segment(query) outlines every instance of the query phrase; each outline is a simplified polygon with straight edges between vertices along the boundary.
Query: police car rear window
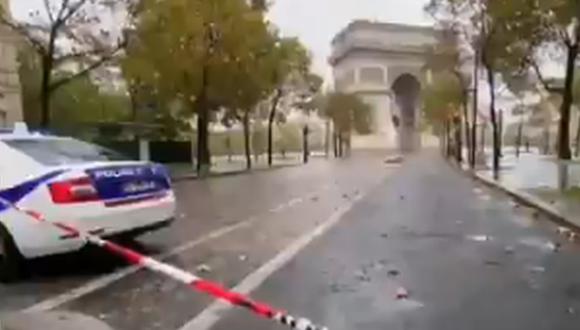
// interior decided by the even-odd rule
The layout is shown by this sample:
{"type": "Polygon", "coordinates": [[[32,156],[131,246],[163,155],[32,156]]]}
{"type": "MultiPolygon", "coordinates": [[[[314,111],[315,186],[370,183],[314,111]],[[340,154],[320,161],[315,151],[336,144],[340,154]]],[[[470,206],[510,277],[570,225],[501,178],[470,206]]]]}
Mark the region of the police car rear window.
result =
{"type": "Polygon", "coordinates": [[[42,164],[47,165],[62,165],[74,163],[79,163],[97,161],[108,161],[127,160],[126,157],[112,150],[82,141],[71,139],[48,139],[44,140],[40,139],[36,140],[28,139],[19,140],[5,140],[4,142],[9,146],[27,155],[42,164]]]}

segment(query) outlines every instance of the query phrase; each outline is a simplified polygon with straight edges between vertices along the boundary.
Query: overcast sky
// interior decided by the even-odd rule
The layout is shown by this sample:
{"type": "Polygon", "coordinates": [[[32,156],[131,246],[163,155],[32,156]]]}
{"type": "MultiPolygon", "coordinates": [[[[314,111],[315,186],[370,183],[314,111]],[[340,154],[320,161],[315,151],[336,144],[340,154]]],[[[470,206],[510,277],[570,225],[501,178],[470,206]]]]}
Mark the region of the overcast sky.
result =
{"type": "MultiPolygon", "coordinates": [[[[423,7],[428,0],[273,0],[274,4],[269,15],[270,19],[280,28],[282,33],[287,36],[297,36],[304,42],[314,55],[314,65],[316,72],[329,78],[329,70],[326,61],[330,53],[330,42],[333,36],[354,19],[364,19],[411,24],[429,24],[428,18],[423,11],[423,7]]],[[[10,0],[13,13],[16,18],[26,18],[29,12],[33,8],[44,10],[42,4],[42,0],[10,0]]]]}
{"type": "Polygon", "coordinates": [[[313,53],[315,58],[315,70],[329,79],[329,73],[326,60],[330,54],[330,43],[333,37],[352,20],[363,19],[410,24],[431,24],[423,9],[428,0],[274,0],[274,5],[270,13],[270,18],[281,30],[286,35],[299,37],[310,49],[313,53]]]}

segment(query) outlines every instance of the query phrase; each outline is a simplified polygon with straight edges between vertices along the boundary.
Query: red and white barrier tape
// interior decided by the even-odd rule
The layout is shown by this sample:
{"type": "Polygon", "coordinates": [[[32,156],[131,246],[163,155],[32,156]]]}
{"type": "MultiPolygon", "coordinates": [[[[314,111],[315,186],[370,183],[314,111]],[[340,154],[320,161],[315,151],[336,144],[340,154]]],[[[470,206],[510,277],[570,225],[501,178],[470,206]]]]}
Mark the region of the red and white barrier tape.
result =
{"type": "Polygon", "coordinates": [[[80,237],[92,244],[100,247],[123,258],[132,264],[139,265],[172,278],[185,284],[189,287],[214,297],[225,301],[233,305],[243,307],[262,317],[275,321],[292,329],[303,330],[328,330],[328,328],[316,325],[307,319],[294,317],[281,310],[276,309],[264,303],[255,301],[244,295],[230,291],[218,284],[202,279],[191,273],[141,254],[112,242],[79,230],[64,223],[47,221],[39,212],[23,209],[12,203],[0,197],[0,203],[39,222],[49,224],[74,237],[80,237]]]}

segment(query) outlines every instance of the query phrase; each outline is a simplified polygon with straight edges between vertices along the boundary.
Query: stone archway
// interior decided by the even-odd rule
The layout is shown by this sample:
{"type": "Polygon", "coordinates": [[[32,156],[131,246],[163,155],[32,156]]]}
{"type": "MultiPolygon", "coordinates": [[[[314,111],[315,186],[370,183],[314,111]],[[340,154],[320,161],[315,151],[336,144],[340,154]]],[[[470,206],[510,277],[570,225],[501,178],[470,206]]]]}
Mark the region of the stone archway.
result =
{"type": "Polygon", "coordinates": [[[399,142],[399,146],[402,152],[411,152],[418,148],[419,140],[418,142],[417,123],[419,98],[421,90],[421,85],[418,79],[413,74],[404,73],[397,77],[391,86],[391,90],[394,97],[395,104],[398,109],[397,113],[393,114],[393,123],[398,132],[399,142]]]}

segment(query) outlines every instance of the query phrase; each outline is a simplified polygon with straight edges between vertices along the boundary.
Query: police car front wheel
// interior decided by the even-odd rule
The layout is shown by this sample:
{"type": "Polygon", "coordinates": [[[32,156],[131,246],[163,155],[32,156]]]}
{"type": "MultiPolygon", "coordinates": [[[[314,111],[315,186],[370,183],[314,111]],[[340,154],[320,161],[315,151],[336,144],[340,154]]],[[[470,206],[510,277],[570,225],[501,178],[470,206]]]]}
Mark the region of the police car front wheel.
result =
{"type": "Polygon", "coordinates": [[[0,223],[0,281],[5,282],[12,282],[18,280],[23,274],[23,268],[24,260],[17,248],[11,236],[5,228],[0,223]]]}

